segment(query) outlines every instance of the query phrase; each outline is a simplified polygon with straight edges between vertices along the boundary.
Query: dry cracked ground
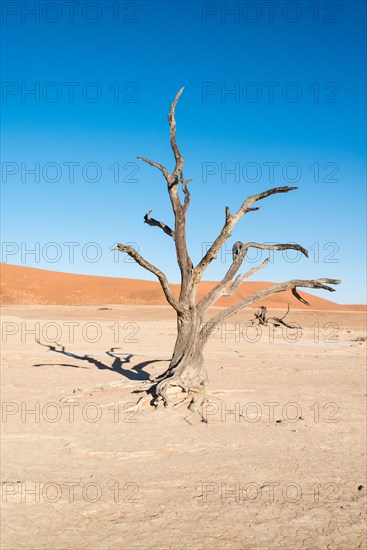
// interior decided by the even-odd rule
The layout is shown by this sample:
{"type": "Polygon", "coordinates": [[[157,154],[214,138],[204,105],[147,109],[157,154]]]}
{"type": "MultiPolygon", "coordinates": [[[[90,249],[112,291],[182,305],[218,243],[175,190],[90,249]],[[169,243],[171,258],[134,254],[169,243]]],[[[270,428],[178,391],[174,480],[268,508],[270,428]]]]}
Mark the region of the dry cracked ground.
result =
{"type": "Polygon", "coordinates": [[[352,550],[365,547],[366,472],[365,467],[365,314],[361,312],[290,311],[289,321],[299,323],[303,329],[256,329],[247,325],[252,313],[245,311],[217,330],[206,348],[210,399],[203,412],[205,422],[183,410],[155,409],[143,400],[137,405],[145,379],[164,370],[175,338],[175,321],[169,308],[144,306],[77,307],[45,306],[4,306],[2,318],[2,434],[2,549],[105,550],[203,550],[310,549],[352,550]]]}

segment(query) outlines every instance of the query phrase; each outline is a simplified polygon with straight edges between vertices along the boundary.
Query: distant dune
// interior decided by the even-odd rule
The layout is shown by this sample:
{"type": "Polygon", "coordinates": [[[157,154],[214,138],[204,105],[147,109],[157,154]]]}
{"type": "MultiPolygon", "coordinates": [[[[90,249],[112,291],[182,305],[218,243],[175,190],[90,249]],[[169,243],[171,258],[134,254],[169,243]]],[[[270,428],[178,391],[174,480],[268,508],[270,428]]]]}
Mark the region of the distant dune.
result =
{"type": "MultiPolygon", "coordinates": [[[[1,264],[1,303],[5,305],[91,305],[120,304],[155,305],[167,305],[163,292],[158,282],[131,279],[71,274],[44,270],[29,267],[1,264]]],[[[367,307],[362,305],[340,305],[323,298],[302,292],[303,296],[309,301],[312,309],[327,310],[363,311],[367,307]]],[[[224,307],[235,303],[240,299],[271,285],[269,282],[247,282],[242,284],[238,292],[232,297],[221,298],[216,305],[220,307],[224,307]]],[[[274,308],[285,308],[289,304],[298,309],[309,308],[296,300],[289,291],[288,292],[276,294],[258,303],[274,308]]],[[[199,293],[199,298],[208,292],[217,283],[206,281],[200,284],[199,293]]],[[[172,285],[173,292],[177,296],[179,292],[179,285],[172,285]]]]}

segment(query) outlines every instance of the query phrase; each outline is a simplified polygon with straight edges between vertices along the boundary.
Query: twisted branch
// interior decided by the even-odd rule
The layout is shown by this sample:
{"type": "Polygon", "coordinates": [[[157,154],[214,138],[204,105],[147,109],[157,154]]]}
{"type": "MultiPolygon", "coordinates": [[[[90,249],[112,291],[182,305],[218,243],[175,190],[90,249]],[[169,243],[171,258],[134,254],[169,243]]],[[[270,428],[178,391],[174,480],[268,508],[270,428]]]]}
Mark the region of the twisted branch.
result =
{"type": "Polygon", "coordinates": [[[231,235],[231,231],[241,218],[248,212],[258,210],[260,207],[251,208],[251,205],[255,202],[274,194],[288,192],[297,189],[297,187],[282,186],[282,187],[273,188],[258,194],[248,197],[243,203],[237,212],[233,216],[227,206],[225,210],[225,223],[219,235],[213,243],[205,255],[194,270],[193,284],[198,284],[204,271],[216,256],[225,242],[231,235]]]}
{"type": "Polygon", "coordinates": [[[289,244],[270,244],[270,245],[251,242],[245,244],[239,240],[233,245],[232,253],[233,262],[223,279],[204,297],[198,305],[201,312],[205,312],[206,309],[212,305],[222,296],[229,296],[233,295],[242,283],[251,276],[266,265],[270,261],[267,259],[261,264],[251,269],[247,273],[238,276],[231,286],[228,288],[229,284],[240,268],[250,247],[265,250],[281,250],[294,249],[299,251],[307,257],[308,257],[308,251],[300,245],[288,243],[289,244]]]}
{"type": "Polygon", "coordinates": [[[144,218],[144,222],[151,226],[156,226],[160,227],[163,231],[171,237],[174,238],[175,236],[175,232],[168,226],[165,223],[149,217],[149,216],[152,211],[153,210],[149,210],[145,215],[144,218]]]}

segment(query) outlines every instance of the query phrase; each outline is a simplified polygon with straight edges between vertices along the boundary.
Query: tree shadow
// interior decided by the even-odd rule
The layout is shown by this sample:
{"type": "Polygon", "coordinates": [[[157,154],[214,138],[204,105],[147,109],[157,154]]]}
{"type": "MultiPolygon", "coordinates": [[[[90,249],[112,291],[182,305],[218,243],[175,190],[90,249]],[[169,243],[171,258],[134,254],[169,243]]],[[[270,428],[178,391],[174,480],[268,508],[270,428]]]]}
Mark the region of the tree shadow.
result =
{"type": "MultiPolygon", "coordinates": [[[[123,376],[129,380],[142,381],[150,379],[150,374],[143,369],[152,363],[163,362],[168,360],[159,360],[161,359],[144,361],[134,366],[130,369],[124,368],[124,365],[129,364],[134,356],[133,354],[118,354],[114,351],[122,348],[114,347],[104,353],[113,358],[114,360],[111,366],[102,362],[95,358],[88,355],[79,355],[75,353],[67,351],[64,346],[56,343],[58,345],[51,345],[43,344],[39,341],[36,342],[42,346],[47,347],[49,351],[62,354],[64,356],[70,357],[81,361],[85,361],[95,366],[100,370],[107,370],[115,372],[123,376]]],[[[76,368],[87,368],[89,367],[75,365],[64,363],[43,363],[39,364],[34,364],[33,367],[52,366],[62,366],[76,368]]]]}

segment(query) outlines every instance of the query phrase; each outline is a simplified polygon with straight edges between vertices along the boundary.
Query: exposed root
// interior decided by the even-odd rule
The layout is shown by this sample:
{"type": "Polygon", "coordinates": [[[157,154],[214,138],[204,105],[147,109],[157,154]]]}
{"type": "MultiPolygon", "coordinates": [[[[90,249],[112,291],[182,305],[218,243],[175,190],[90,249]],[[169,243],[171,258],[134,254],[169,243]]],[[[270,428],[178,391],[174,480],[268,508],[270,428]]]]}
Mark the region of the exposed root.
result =
{"type": "Polygon", "coordinates": [[[204,383],[199,385],[185,383],[182,379],[172,373],[163,379],[150,381],[150,385],[137,391],[139,392],[144,391],[152,397],[151,405],[158,407],[161,403],[167,408],[175,409],[181,407],[185,407],[193,414],[199,414],[200,418],[205,421],[202,412],[203,404],[209,400],[204,383]]]}
{"type": "Polygon", "coordinates": [[[140,410],[145,402],[148,400],[148,396],[147,395],[139,398],[135,405],[127,409],[124,409],[124,412],[136,412],[140,410]]]}

